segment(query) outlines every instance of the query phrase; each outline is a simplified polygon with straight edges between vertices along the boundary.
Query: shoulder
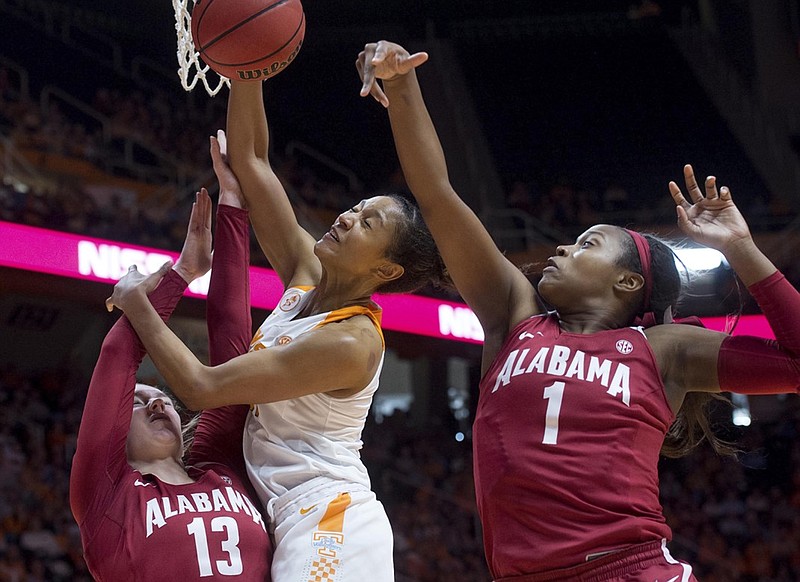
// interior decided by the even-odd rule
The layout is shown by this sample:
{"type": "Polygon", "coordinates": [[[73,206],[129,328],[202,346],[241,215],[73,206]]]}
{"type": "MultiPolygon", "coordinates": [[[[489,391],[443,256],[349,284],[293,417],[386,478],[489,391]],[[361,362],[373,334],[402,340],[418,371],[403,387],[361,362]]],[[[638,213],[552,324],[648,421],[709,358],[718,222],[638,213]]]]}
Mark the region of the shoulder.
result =
{"type": "Polygon", "coordinates": [[[383,350],[383,338],[379,329],[368,315],[359,315],[328,321],[318,322],[312,327],[299,334],[291,341],[284,344],[280,342],[273,348],[286,353],[305,353],[308,357],[323,358],[330,363],[331,356],[344,365],[361,364],[360,360],[383,350]]]}
{"type": "Polygon", "coordinates": [[[708,384],[709,374],[715,375],[719,349],[727,334],[697,326],[676,323],[653,326],[644,331],[665,382],[669,387],[670,382],[674,382],[684,391],[696,390],[708,384]]]}
{"type": "Polygon", "coordinates": [[[329,340],[343,342],[349,349],[356,348],[370,349],[371,344],[383,345],[381,332],[371,317],[366,314],[358,314],[349,317],[321,325],[315,331],[326,336],[329,340]]]}
{"type": "Polygon", "coordinates": [[[380,368],[383,360],[384,346],[382,334],[368,315],[356,315],[348,318],[329,323],[301,336],[294,344],[297,348],[303,347],[309,362],[313,361],[318,369],[327,369],[337,385],[346,387],[330,394],[340,397],[349,396],[363,389],[373,378],[380,368]]]}
{"type": "Polygon", "coordinates": [[[297,310],[302,303],[303,298],[307,296],[310,291],[313,291],[314,287],[312,286],[300,285],[291,285],[285,288],[276,307],[281,312],[293,312],[297,310]]]}
{"type": "Polygon", "coordinates": [[[669,323],[652,326],[644,330],[644,334],[654,351],[661,350],[671,350],[681,349],[692,345],[697,342],[707,344],[720,343],[728,335],[723,333],[695,325],[676,323],[669,323]]]}

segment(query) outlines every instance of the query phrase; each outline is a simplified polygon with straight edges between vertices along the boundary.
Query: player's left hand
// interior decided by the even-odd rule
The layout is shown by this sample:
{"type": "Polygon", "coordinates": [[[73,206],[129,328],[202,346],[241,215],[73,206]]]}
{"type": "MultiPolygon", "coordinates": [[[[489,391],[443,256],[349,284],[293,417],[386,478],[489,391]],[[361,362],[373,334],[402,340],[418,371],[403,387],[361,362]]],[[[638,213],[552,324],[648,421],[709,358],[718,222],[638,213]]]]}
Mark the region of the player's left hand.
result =
{"type": "Polygon", "coordinates": [[[172,265],[172,261],[167,261],[154,273],[147,275],[140,273],[135,265],[130,266],[127,273],[116,283],[112,295],[104,301],[106,308],[110,313],[115,306],[125,312],[134,307],[143,300],[147,302],[147,295],[154,290],[160,281],[167,273],[172,265]]]}
{"type": "Polygon", "coordinates": [[[383,40],[376,43],[369,43],[359,54],[355,64],[362,82],[361,97],[371,95],[386,108],[390,102],[376,80],[379,79],[388,81],[408,73],[428,60],[428,55],[425,51],[411,54],[404,48],[398,44],[383,40]]]}
{"type": "Polygon", "coordinates": [[[685,198],[679,186],[674,182],[669,183],[670,192],[676,205],[678,227],[694,241],[724,253],[733,246],[752,240],[749,228],[744,218],[732,199],[730,190],[725,186],[718,188],[715,176],[706,177],[703,191],[699,187],[691,165],[685,165],[684,170],[684,178],[691,202],[685,198]]]}
{"type": "Polygon", "coordinates": [[[192,207],[187,233],[181,253],[174,267],[175,271],[188,283],[204,275],[211,268],[212,248],[212,234],[211,230],[212,218],[212,204],[206,188],[202,188],[197,194],[192,207]]]}
{"type": "Polygon", "coordinates": [[[227,139],[224,130],[219,129],[216,136],[210,136],[210,150],[214,171],[220,187],[219,203],[237,208],[246,208],[247,206],[240,184],[236,176],[230,167],[227,156],[227,139]]]}

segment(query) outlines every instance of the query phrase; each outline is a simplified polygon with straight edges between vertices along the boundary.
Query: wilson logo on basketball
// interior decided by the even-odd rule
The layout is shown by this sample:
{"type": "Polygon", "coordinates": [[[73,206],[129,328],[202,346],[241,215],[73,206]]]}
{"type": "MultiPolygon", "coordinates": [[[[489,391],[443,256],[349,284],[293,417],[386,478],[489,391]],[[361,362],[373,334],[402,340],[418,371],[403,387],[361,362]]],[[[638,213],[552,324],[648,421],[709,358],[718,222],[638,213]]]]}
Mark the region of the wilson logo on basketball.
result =
{"type": "Polygon", "coordinates": [[[616,342],[616,348],[619,353],[624,354],[630,354],[633,350],[633,346],[631,342],[627,340],[620,340],[616,342]]]}
{"type": "Polygon", "coordinates": [[[277,345],[285,345],[291,342],[292,338],[289,336],[284,335],[279,338],[276,342],[277,345]]]}
{"type": "Polygon", "coordinates": [[[286,60],[276,61],[267,66],[262,68],[249,70],[237,69],[236,72],[240,80],[256,80],[260,78],[266,78],[274,75],[289,65],[293,60],[299,51],[302,45],[301,41],[292,53],[288,56],[286,60]]]}
{"type": "MultiPolygon", "coordinates": [[[[306,23],[301,0],[215,0],[211,1],[196,1],[191,12],[190,31],[185,31],[185,25],[178,19],[179,39],[189,39],[203,62],[221,76],[246,80],[260,80],[274,75],[285,69],[294,59],[300,49],[304,38],[306,23]]],[[[192,0],[174,0],[185,7],[192,0]]]]}

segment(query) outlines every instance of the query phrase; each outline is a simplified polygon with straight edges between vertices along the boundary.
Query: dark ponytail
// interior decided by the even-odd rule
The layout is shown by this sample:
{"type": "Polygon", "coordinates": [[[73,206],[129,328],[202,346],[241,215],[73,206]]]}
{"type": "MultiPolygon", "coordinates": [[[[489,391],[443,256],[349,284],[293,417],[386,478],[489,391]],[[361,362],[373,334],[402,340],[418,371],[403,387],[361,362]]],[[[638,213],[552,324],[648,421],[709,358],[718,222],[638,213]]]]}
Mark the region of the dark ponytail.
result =
{"type": "Polygon", "coordinates": [[[429,284],[438,287],[449,288],[453,285],[446,273],[445,266],[430,232],[422,217],[420,210],[412,200],[398,194],[385,194],[396,202],[400,208],[404,219],[398,222],[393,239],[386,252],[387,258],[403,267],[404,273],[400,278],[387,282],[376,290],[380,293],[406,293],[415,291],[429,284]]]}
{"type": "Polygon", "coordinates": [[[677,458],[684,456],[707,439],[717,454],[734,456],[739,451],[734,446],[716,436],[710,423],[709,416],[709,409],[712,402],[721,402],[730,407],[730,401],[720,394],[703,392],[690,392],[686,395],[673,423],[667,433],[661,449],[661,454],[666,457],[677,458]]]}
{"type": "MultiPolygon", "coordinates": [[[[690,392],[686,395],[673,423],[668,431],[661,449],[661,454],[667,457],[674,458],[684,456],[706,439],[718,454],[733,455],[737,452],[735,448],[715,435],[709,420],[709,405],[715,401],[729,402],[726,398],[718,394],[702,392],[690,392]]],[[[670,245],[653,235],[647,233],[644,237],[650,246],[652,287],[650,301],[650,307],[658,324],[664,323],[664,315],[667,310],[675,312],[684,288],[684,281],[675,263],[680,261],[670,245]]],[[[620,261],[621,266],[637,273],[643,274],[640,258],[632,238],[625,236],[620,261]]]]}

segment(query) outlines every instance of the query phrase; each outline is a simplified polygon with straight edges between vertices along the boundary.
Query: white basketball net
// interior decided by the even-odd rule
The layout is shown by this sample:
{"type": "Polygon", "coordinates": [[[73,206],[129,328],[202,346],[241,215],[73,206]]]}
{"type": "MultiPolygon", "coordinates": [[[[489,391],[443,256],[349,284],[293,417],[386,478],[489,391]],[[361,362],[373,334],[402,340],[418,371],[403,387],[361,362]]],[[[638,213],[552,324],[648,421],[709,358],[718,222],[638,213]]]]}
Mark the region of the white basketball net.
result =
{"type": "Polygon", "coordinates": [[[230,84],[228,78],[219,75],[200,60],[200,55],[195,49],[191,29],[191,18],[190,7],[194,7],[195,0],[172,0],[176,20],[177,44],[177,55],[179,66],[178,74],[183,88],[187,91],[192,91],[200,80],[210,96],[216,95],[223,87],[230,84]],[[217,81],[216,87],[209,83],[209,73],[217,81]]]}

